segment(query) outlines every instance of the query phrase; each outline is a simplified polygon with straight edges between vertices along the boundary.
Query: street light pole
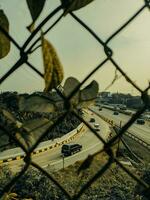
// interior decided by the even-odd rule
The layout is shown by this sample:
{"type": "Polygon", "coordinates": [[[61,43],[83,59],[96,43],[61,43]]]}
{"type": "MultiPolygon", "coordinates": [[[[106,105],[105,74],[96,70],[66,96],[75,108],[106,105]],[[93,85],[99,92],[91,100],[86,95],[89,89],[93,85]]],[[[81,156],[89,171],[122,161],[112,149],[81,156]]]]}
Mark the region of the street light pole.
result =
{"type": "MultiPolygon", "coordinates": [[[[118,141],[117,154],[118,157],[119,155],[120,142],[121,139],[119,135],[118,141]]],[[[122,121],[120,121],[119,127],[121,130],[122,125],[122,121]]]]}
{"type": "Polygon", "coordinates": [[[63,164],[63,171],[64,169],[64,163],[65,165],[64,160],[64,154],[62,154],[63,164]]]}

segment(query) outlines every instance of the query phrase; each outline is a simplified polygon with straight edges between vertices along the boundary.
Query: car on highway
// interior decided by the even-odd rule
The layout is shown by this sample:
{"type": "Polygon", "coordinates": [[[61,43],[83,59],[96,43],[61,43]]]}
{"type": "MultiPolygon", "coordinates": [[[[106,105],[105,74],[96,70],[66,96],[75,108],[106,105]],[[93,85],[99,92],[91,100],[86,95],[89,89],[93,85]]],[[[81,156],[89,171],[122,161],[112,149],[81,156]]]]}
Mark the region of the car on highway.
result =
{"type": "Polygon", "coordinates": [[[100,131],[99,125],[100,124],[96,123],[94,125],[94,130],[96,131],[100,131]]]}
{"type": "Polygon", "coordinates": [[[137,124],[138,124],[142,125],[146,123],[145,122],[144,119],[138,119],[136,120],[137,124]]]}
{"type": "Polygon", "coordinates": [[[93,118],[90,118],[90,122],[95,122],[95,118],[91,117],[93,118]]]}
{"type": "Polygon", "coordinates": [[[99,128],[99,124],[97,123],[95,123],[94,126],[95,128],[99,128]]]}
{"type": "Polygon", "coordinates": [[[102,107],[99,107],[99,111],[102,111],[102,107]]]}
{"type": "Polygon", "coordinates": [[[119,115],[119,112],[118,111],[114,111],[113,114],[114,115],[119,115]]]}
{"type": "Polygon", "coordinates": [[[142,118],[146,120],[150,120],[150,115],[148,114],[144,115],[146,114],[142,115],[142,118]]]}
{"type": "Polygon", "coordinates": [[[100,131],[100,128],[94,128],[95,131],[100,131]]]}
{"type": "Polygon", "coordinates": [[[81,151],[82,147],[83,146],[79,144],[75,144],[69,143],[71,144],[64,144],[61,149],[61,152],[63,156],[69,156],[74,154],[80,151],[81,151]]]}

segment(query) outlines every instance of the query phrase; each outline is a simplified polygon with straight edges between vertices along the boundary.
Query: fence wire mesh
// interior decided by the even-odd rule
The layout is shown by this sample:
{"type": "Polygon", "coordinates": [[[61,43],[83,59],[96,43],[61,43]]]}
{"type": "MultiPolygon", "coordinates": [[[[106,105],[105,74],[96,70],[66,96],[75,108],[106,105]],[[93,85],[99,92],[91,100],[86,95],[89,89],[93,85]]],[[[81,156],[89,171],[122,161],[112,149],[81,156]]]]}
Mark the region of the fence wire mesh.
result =
{"type": "MultiPolygon", "coordinates": [[[[3,189],[0,193],[1,197],[12,189],[14,185],[25,173],[30,166],[32,166],[40,171],[50,179],[64,194],[68,199],[78,199],[91,185],[94,182],[106,172],[114,162],[130,176],[142,186],[143,190],[143,194],[148,197],[150,188],[148,184],[139,178],[121,163],[115,154],[112,149],[113,144],[118,142],[118,139],[121,138],[128,129],[140,116],[147,108],[150,108],[150,102],[148,92],[150,85],[149,85],[143,90],[124,72],[124,67],[120,65],[115,61],[113,49],[109,48],[109,43],[121,33],[131,22],[133,23],[137,16],[138,16],[147,9],[150,10],[150,0],[145,0],[142,7],[135,13],[120,27],[111,35],[104,41],[86,24],[75,14],[72,12],[69,13],[72,18],[78,23],[80,24],[82,29],[84,29],[93,36],[93,40],[95,40],[103,47],[106,57],[99,65],[94,68],[71,93],[67,98],[62,94],[58,88],[55,88],[58,93],[63,99],[65,107],[65,111],[59,115],[57,119],[54,124],[50,125],[48,129],[42,134],[36,142],[31,148],[27,150],[21,142],[11,133],[14,132],[21,131],[15,125],[14,128],[10,127],[10,122],[6,120],[3,124],[0,124],[0,128],[24,151],[26,155],[24,158],[25,165],[21,170],[3,189]],[[69,112],[72,112],[73,115],[81,121],[91,130],[91,134],[94,134],[103,144],[103,150],[100,152],[105,152],[109,158],[106,163],[86,184],[81,187],[80,191],[73,196],[70,195],[62,185],[45,170],[42,168],[32,160],[32,154],[35,149],[46,135],[58,124],[62,121],[69,112]],[[107,62],[111,62],[114,67],[119,71],[126,80],[129,83],[138,91],[140,92],[143,103],[143,107],[138,110],[124,126],[120,129],[118,134],[112,138],[107,142],[93,129],[91,125],[87,122],[77,113],[75,109],[71,111],[71,100],[73,96],[74,96],[87,80],[101,68],[104,68],[107,62]]],[[[0,26],[0,31],[8,37],[11,42],[15,45],[20,53],[20,56],[18,60],[0,79],[1,86],[19,67],[20,69],[25,62],[28,66],[28,67],[43,78],[44,76],[36,67],[32,65],[28,59],[28,55],[32,54],[33,50],[40,39],[40,37],[35,40],[33,40],[36,35],[47,22],[51,20],[53,16],[54,16],[58,13],[64,8],[60,5],[51,12],[38,26],[30,35],[21,47],[15,39],[9,34],[0,26]]],[[[53,29],[53,27],[57,26],[58,22],[62,20],[63,14],[61,14],[58,18],[47,30],[43,32],[44,35],[53,29]]]]}

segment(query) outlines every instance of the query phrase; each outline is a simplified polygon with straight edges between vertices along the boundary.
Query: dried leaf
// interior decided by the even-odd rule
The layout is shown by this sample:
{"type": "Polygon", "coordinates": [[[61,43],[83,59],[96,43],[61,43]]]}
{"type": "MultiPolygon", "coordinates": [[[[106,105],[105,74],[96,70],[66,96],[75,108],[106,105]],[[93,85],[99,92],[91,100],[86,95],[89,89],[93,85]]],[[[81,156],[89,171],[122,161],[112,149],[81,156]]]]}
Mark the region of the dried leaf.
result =
{"type": "Polygon", "coordinates": [[[18,131],[16,134],[16,137],[25,148],[27,150],[29,150],[35,143],[43,134],[44,133],[48,130],[53,123],[53,121],[49,121],[48,119],[43,118],[39,119],[41,118],[37,119],[35,119],[29,120],[23,123],[23,125],[18,131]]]}
{"type": "Polygon", "coordinates": [[[93,160],[93,156],[92,155],[88,155],[88,157],[86,159],[81,165],[78,170],[78,174],[80,174],[80,172],[89,168],[93,160]]]}
{"type": "Polygon", "coordinates": [[[20,111],[24,111],[41,112],[54,112],[56,111],[56,107],[54,103],[54,102],[49,99],[47,99],[41,96],[35,95],[37,94],[33,94],[31,95],[26,98],[22,98],[19,102],[19,109],[20,111]]]}
{"type": "Polygon", "coordinates": [[[30,149],[33,145],[35,142],[34,136],[33,136],[31,132],[30,134],[24,129],[22,129],[20,134],[20,132],[17,132],[15,136],[16,136],[17,140],[23,145],[26,150],[30,149]]]}
{"type": "MultiPolygon", "coordinates": [[[[93,103],[93,101],[97,96],[99,87],[97,82],[95,81],[93,81],[83,89],[82,90],[78,90],[73,96],[71,99],[71,105],[76,106],[78,105],[78,107],[86,106],[87,104],[87,106],[92,103],[93,103]]],[[[68,77],[70,78],[67,78],[63,87],[63,92],[66,97],[68,97],[71,93],[80,83],[77,79],[73,77],[68,77]]]]}
{"type": "Polygon", "coordinates": [[[41,37],[42,41],[42,51],[43,55],[44,69],[45,88],[44,91],[47,92],[52,89],[56,87],[60,84],[63,79],[64,74],[63,72],[63,68],[61,63],[58,57],[55,49],[51,43],[45,39],[44,40],[43,33],[41,37]]]}
{"type": "Polygon", "coordinates": [[[63,87],[64,91],[64,94],[67,98],[71,93],[80,83],[76,78],[72,77],[68,77],[65,82],[63,87]]]}
{"type": "MultiPolygon", "coordinates": [[[[17,121],[14,115],[6,110],[2,109],[0,113],[1,115],[1,122],[0,122],[4,127],[5,125],[6,131],[8,131],[12,134],[10,135],[15,135],[16,139],[28,150],[35,142],[36,135],[42,133],[46,128],[44,127],[40,129],[39,127],[36,131],[31,130],[33,126],[34,129],[34,126],[41,123],[43,124],[46,122],[41,120],[35,123],[35,120],[31,121],[29,126],[21,123],[22,122],[17,121]]],[[[29,125],[29,120],[28,123],[29,125]]]]}
{"type": "Polygon", "coordinates": [[[81,90],[80,95],[80,101],[87,101],[94,100],[97,96],[99,88],[99,87],[98,83],[94,80],[92,82],[83,89],[81,90]]]}
{"type": "Polygon", "coordinates": [[[27,27],[30,32],[32,32],[34,28],[34,24],[37,19],[42,11],[45,3],[45,0],[26,0],[28,7],[30,11],[33,22],[27,27]]]}
{"type": "Polygon", "coordinates": [[[14,117],[12,113],[8,112],[6,109],[2,109],[3,116],[7,119],[13,122],[14,123],[16,123],[16,118],[14,117]]]}
{"type": "Polygon", "coordinates": [[[2,199],[3,200],[18,200],[17,196],[18,197],[19,196],[15,193],[8,193],[10,194],[5,194],[2,199]]]}
{"type": "MultiPolygon", "coordinates": [[[[68,97],[71,93],[80,83],[77,79],[73,77],[68,77],[70,78],[67,78],[64,84],[63,89],[64,89],[63,92],[66,97],[68,97]]],[[[79,102],[79,91],[77,91],[74,96],[70,99],[72,100],[70,101],[72,106],[77,106],[79,102]]]]}
{"type": "MultiPolygon", "coordinates": [[[[3,34],[0,30],[0,59],[4,57],[9,53],[10,49],[10,40],[4,35],[6,34],[3,34]]],[[[6,16],[3,11],[4,10],[0,10],[0,25],[5,31],[9,32],[9,22],[6,16]]]]}
{"type": "Polygon", "coordinates": [[[64,16],[68,14],[68,13],[72,11],[77,10],[85,6],[95,0],[61,0],[62,4],[63,7],[65,11],[64,12],[64,16]]]}

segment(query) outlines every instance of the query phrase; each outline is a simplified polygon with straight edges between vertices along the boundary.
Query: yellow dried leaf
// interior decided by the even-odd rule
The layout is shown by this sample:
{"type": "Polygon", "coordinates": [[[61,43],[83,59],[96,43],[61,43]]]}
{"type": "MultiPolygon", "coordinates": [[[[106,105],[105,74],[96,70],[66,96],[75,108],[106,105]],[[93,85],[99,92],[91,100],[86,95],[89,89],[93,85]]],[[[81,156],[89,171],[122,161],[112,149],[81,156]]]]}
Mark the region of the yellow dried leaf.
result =
{"type": "Polygon", "coordinates": [[[41,37],[42,41],[42,51],[43,57],[44,69],[44,73],[45,87],[44,91],[47,92],[52,89],[56,87],[60,84],[63,79],[64,74],[63,72],[63,68],[61,63],[58,57],[55,49],[51,43],[43,37],[43,33],[41,37]]]}
{"type": "Polygon", "coordinates": [[[5,194],[2,199],[3,200],[18,200],[17,196],[18,197],[19,196],[15,193],[7,193],[9,194],[5,194]]]}
{"type": "MultiPolygon", "coordinates": [[[[3,34],[0,30],[0,59],[4,57],[9,53],[10,49],[10,40],[4,35],[6,34],[3,34]]],[[[9,30],[9,23],[7,18],[3,11],[4,10],[0,10],[0,25],[4,30],[8,32],[9,30]]]]}

